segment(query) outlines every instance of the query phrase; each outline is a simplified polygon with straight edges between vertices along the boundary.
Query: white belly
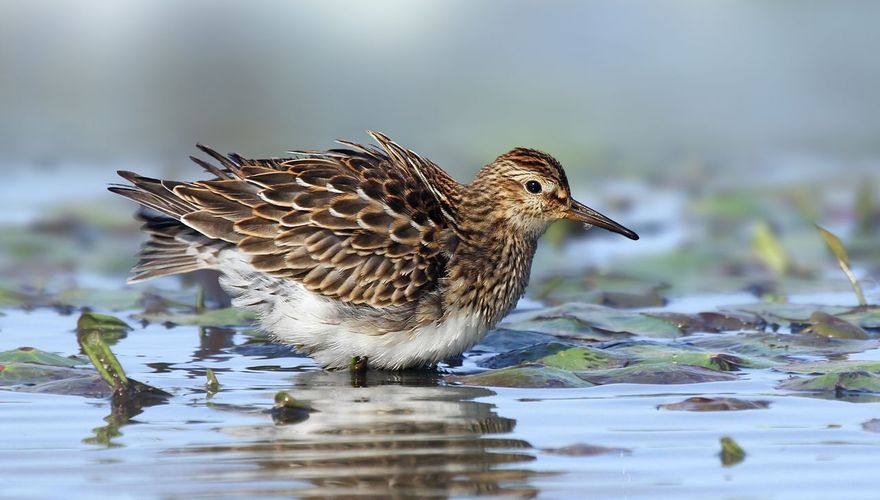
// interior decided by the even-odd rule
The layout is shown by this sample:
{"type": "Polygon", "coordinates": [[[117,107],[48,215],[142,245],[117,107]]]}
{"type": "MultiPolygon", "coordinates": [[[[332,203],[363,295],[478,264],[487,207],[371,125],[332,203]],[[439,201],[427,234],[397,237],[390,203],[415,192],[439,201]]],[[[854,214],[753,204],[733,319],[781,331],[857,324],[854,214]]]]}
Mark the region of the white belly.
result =
{"type": "Polygon", "coordinates": [[[442,360],[460,354],[480,340],[490,327],[474,315],[452,312],[445,321],[410,330],[394,331],[378,334],[368,332],[362,321],[346,320],[338,305],[329,299],[309,291],[293,280],[282,280],[257,273],[234,252],[225,259],[227,265],[222,266],[225,275],[221,279],[221,283],[232,296],[234,306],[255,310],[260,316],[261,326],[281,342],[292,344],[327,368],[343,368],[348,366],[354,356],[367,356],[369,366],[376,368],[395,369],[433,365],[442,360]]]}

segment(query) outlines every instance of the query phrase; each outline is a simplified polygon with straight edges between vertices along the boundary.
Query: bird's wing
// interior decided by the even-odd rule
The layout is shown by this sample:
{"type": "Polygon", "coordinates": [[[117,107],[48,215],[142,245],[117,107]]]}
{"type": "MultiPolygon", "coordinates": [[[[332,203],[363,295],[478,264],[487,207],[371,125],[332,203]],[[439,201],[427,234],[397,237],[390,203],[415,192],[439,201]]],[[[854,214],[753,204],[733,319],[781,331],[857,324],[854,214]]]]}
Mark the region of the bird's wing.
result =
{"type": "Polygon", "coordinates": [[[169,192],[193,210],[179,216],[182,223],[210,237],[234,243],[258,271],[295,280],[312,292],[353,304],[363,304],[380,308],[413,303],[423,291],[435,289],[445,269],[447,257],[443,251],[442,233],[454,224],[457,183],[435,164],[374,133],[383,149],[342,142],[346,148],[317,152],[295,152],[291,159],[248,160],[236,155],[225,157],[208,148],[199,147],[219,162],[220,166],[194,159],[217,178],[213,180],[172,185],[169,192]]]}

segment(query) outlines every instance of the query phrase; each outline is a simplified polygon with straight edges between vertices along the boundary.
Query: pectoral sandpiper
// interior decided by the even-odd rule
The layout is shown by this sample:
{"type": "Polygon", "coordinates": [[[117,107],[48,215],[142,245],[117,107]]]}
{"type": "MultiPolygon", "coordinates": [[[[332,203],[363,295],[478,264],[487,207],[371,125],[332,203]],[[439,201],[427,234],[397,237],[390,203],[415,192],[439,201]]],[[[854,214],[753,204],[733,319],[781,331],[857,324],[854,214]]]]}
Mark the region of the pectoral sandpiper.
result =
{"type": "Polygon", "coordinates": [[[249,160],[237,155],[224,156],[207,147],[199,146],[216,164],[192,158],[215,178],[196,182],[158,180],[123,171],[118,173],[133,185],[114,185],[109,189],[152,209],[142,212],[148,237],[129,282],[203,269],[219,269],[223,286],[234,298],[233,305],[257,311],[263,328],[279,341],[291,344],[329,368],[347,367],[353,358],[366,357],[373,368],[398,369],[431,365],[469,349],[503,318],[525,291],[538,238],[555,219],[572,219],[638,239],[636,233],[573,199],[561,164],[548,154],[525,148],[512,149],[481,169],[472,184],[460,184],[434,163],[402,147],[380,133],[371,132],[380,148],[341,141],[339,150],[293,152],[291,158],[249,160]]]}

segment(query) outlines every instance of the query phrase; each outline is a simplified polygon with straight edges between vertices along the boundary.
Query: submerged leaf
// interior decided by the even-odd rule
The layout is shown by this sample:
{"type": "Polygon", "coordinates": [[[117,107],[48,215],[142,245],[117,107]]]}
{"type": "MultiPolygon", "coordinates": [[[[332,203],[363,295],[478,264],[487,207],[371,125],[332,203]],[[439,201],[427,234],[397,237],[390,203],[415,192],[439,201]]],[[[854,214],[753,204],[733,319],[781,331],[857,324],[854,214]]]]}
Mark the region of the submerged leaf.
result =
{"type": "Polygon", "coordinates": [[[756,409],[765,409],[769,407],[769,401],[759,400],[749,401],[735,398],[717,397],[692,397],[680,402],[676,403],[661,404],[656,407],[660,409],[678,411],[736,411],[756,409]]]}
{"type": "Polygon", "coordinates": [[[736,380],[736,375],[712,370],[702,367],[686,365],[668,365],[667,364],[639,364],[627,367],[595,371],[581,372],[576,375],[582,379],[597,385],[603,385],[617,383],[648,384],[686,384],[707,382],[736,380]]]}
{"type": "Polygon", "coordinates": [[[564,456],[576,456],[580,457],[587,456],[610,455],[627,455],[631,453],[631,450],[626,448],[608,447],[593,445],[581,443],[574,444],[557,448],[542,448],[541,451],[548,454],[564,456]]]}
{"type": "Polygon", "coordinates": [[[594,385],[565,370],[537,365],[522,365],[495,370],[492,370],[472,375],[448,377],[452,381],[468,385],[528,388],[561,388],[588,387],[594,385]]]}

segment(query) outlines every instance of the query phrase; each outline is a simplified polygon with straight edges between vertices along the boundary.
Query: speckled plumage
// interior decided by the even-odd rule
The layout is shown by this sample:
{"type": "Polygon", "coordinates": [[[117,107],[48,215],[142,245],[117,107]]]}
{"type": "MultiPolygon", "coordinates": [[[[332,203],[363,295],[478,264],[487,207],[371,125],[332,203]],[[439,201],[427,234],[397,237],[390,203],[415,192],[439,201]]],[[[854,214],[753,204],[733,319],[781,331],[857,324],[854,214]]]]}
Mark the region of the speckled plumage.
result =
{"type": "Polygon", "coordinates": [[[224,156],[199,145],[217,164],[192,158],[215,178],[201,182],[179,182],[146,178],[130,172],[119,172],[131,185],[115,185],[109,189],[153,210],[144,214],[144,230],[150,235],[130,282],[206,268],[222,271],[221,283],[234,296],[234,304],[259,311],[262,325],[279,340],[293,344],[329,368],[346,366],[353,356],[367,356],[372,367],[395,369],[435,364],[472,346],[506,314],[524,292],[538,238],[553,220],[568,218],[602,226],[635,239],[633,232],[571,199],[562,165],[546,153],[524,148],[514,149],[483,168],[471,185],[460,184],[432,162],[400,146],[381,134],[370,132],[381,148],[339,141],[345,147],[326,151],[296,152],[288,159],[247,160],[237,155],[224,156]]]}

